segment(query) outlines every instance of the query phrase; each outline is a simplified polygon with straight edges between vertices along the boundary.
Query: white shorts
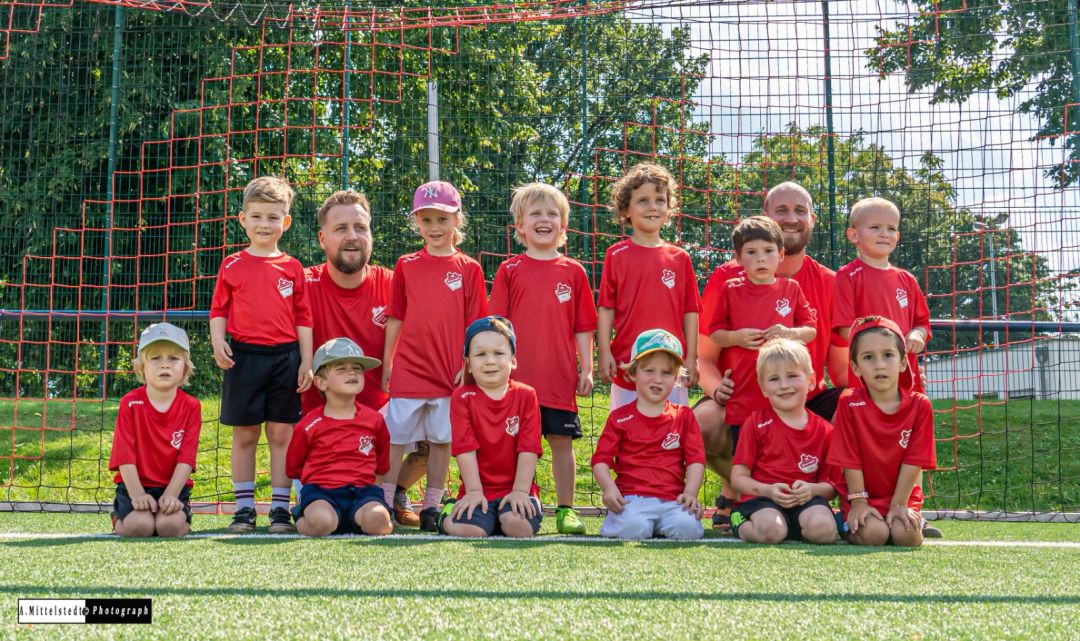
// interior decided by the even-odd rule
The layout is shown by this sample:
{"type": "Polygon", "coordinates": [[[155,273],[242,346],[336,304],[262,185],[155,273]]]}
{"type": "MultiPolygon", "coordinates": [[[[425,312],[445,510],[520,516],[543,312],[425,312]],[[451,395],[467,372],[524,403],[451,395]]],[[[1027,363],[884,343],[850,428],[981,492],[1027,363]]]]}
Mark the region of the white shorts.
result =
{"type": "MultiPolygon", "coordinates": [[[[636,390],[629,390],[612,383],[610,395],[610,409],[612,411],[637,400],[637,394],[636,390]]],[[[676,383],[668,399],[672,404],[689,406],[688,395],[688,388],[676,383]]]]}
{"type": "Polygon", "coordinates": [[[391,397],[387,405],[387,412],[385,417],[390,437],[391,444],[408,446],[424,440],[437,444],[451,443],[450,408],[450,397],[420,399],[416,398],[395,398],[391,397]]]}
{"type": "Polygon", "coordinates": [[[702,522],[694,515],[684,510],[682,506],[674,501],[664,501],[657,498],[631,495],[623,497],[628,501],[620,515],[609,511],[601,527],[601,535],[608,538],[614,538],[636,540],[658,537],[683,540],[701,538],[705,534],[702,522]]]}

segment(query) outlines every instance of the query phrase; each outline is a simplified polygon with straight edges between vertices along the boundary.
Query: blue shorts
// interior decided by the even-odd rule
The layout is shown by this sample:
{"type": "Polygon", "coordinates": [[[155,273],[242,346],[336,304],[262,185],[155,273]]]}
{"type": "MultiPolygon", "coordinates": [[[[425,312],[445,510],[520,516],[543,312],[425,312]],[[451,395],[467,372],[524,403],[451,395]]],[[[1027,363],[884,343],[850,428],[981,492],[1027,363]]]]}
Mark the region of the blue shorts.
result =
{"type": "MultiPolygon", "coordinates": [[[[494,536],[503,535],[499,518],[503,514],[512,512],[512,506],[508,503],[499,511],[499,504],[503,497],[488,502],[488,509],[485,514],[479,507],[474,510],[471,519],[456,518],[451,516],[447,519],[453,519],[454,523],[472,525],[480,528],[484,531],[486,536],[494,536]]],[[[542,507],[538,499],[534,496],[530,496],[536,510],[534,517],[528,519],[534,535],[539,532],[542,519],[542,507]]],[[[441,534],[446,534],[445,530],[440,528],[441,534]]]]}
{"type": "Polygon", "coordinates": [[[372,485],[360,487],[349,485],[337,488],[325,488],[315,484],[304,484],[301,490],[301,504],[294,508],[294,516],[297,520],[302,516],[305,509],[313,503],[320,500],[325,501],[335,510],[338,518],[338,525],[333,534],[364,534],[355,521],[356,514],[365,504],[372,502],[377,502],[389,511],[382,488],[376,485],[372,485]]]}

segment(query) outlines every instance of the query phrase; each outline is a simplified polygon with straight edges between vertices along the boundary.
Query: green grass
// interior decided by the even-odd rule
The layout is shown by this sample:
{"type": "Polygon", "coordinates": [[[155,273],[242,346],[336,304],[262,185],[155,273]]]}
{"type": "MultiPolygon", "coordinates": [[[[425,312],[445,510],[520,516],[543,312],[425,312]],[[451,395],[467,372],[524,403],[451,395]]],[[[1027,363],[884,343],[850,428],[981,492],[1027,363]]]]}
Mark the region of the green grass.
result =
{"type": "MultiPolygon", "coordinates": [[[[223,538],[172,541],[29,537],[0,539],[0,608],[13,638],[268,639],[476,639],[652,639],[726,638],[741,639],[1075,639],[1080,625],[1080,548],[926,546],[918,551],[793,544],[770,547],[743,544],[563,542],[552,536],[528,542],[343,538],[331,540],[223,538]],[[152,597],[155,622],[150,626],[19,626],[14,622],[15,602],[19,598],[152,597]]],[[[1076,540],[1076,525],[969,523],[945,522],[949,540],[1076,540]]],[[[105,515],[0,514],[0,532],[90,533],[108,529],[105,515]]],[[[226,518],[196,516],[197,531],[224,528],[226,518]]],[[[590,531],[596,532],[599,520],[589,519],[590,531]]]]}
{"type": "MultiPolygon", "coordinates": [[[[1080,401],[1024,401],[1006,403],[935,401],[939,467],[943,469],[931,476],[934,498],[926,504],[928,509],[1039,511],[1080,511],[1080,401]]],[[[10,482],[0,481],[0,500],[56,502],[110,502],[113,494],[112,474],[107,469],[117,401],[24,401],[0,403],[0,440],[0,463],[10,462],[10,482]]],[[[203,422],[194,499],[198,501],[231,501],[232,495],[229,460],[231,431],[217,424],[218,398],[203,398],[203,422]]],[[[581,416],[585,437],[575,442],[578,464],[577,505],[600,505],[600,498],[587,462],[607,416],[608,397],[599,392],[582,403],[581,416]]],[[[547,451],[538,468],[537,478],[546,504],[555,503],[549,463],[551,455],[547,451]]],[[[269,498],[268,451],[265,446],[259,448],[257,494],[260,499],[269,498]]],[[[701,498],[709,503],[720,489],[715,475],[708,474],[701,498]]]]}

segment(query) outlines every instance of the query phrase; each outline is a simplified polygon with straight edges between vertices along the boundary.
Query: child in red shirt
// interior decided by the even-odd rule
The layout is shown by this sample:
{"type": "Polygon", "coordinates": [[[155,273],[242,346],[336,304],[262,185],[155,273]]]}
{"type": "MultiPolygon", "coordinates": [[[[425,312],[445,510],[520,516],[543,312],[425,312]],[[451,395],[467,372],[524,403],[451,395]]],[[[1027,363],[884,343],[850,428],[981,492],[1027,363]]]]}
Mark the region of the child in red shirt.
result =
{"type": "Polygon", "coordinates": [[[635,339],[641,332],[653,328],[664,329],[677,337],[686,355],[687,378],[673,388],[671,402],[684,405],[688,403],[688,389],[697,383],[697,344],[700,297],[696,278],[689,255],[686,251],[661,239],[660,230],[671,221],[677,206],[677,183],[666,169],[654,163],[642,163],[633,167],[612,188],[614,222],[618,225],[630,225],[633,230],[632,237],[610,246],[605,255],[598,302],[598,361],[600,378],[611,384],[610,407],[614,409],[632,402],[636,397],[635,384],[623,374],[635,339]]]}
{"type": "Polygon", "coordinates": [[[703,536],[702,508],[697,497],[704,475],[704,449],[700,429],[690,407],[671,403],[668,399],[684,361],[679,339],[667,331],[656,329],[642,332],[633,344],[626,374],[636,385],[637,395],[635,402],[613,410],[610,414],[591,461],[594,476],[603,492],[602,500],[608,511],[601,530],[601,536],[624,539],[644,539],[660,536],[675,539],[695,539],[703,536]],[[611,475],[612,469],[617,475],[613,482],[611,475]]]}
{"type": "Polygon", "coordinates": [[[806,410],[806,399],[814,384],[814,373],[809,350],[802,343],[787,339],[772,339],[760,348],[756,366],[758,382],[771,407],[755,411],[743,424],[731,474],[734,489],[741,494],[731,517],[735,536],[749,542],[775,544],[787,539],[822,544],[835,543],[838,528],[829,502],[835,495],[833,469],[825,463],[831,441],[832,427],[826,420],[806,410]]]}
{"type": "Polygon", "coordinates": [[[312,321],[302,264],[278,249],[278,240],[291,224],[290,207],[295,195],[290,186],[280,178],[270,176],[253,179],[245,188],[239,220],[251,243],[248,248],[227,257],[220,268],[210,311],[210,331],[216,364],[225,371],[223,378],[220,423],[233,426],[231,460],[236,509],[230,531],[240,533],[254,532],[256,522],[254,498],[255,458],[263,421],[269,446],[272,495],[269,532],[274,533],[295,532],[288,510],[292,484],[285,472],[285,456],[294,424],[301,416],[301,394],[311,386],[312,321]]]}
{"type": "Polygon", "coordinates": [[[381,414],[359,402],[358,397],[365,385],[365,371],[379,367],[381,361],[366,356],[355,342],[347,338],[335,338],[323,344],[314,355],[315,385],[325,397],[325,404],[307,413],[294,429],[287,453],[286,466],[289,475],[303,482],[300,503],[293,511],[298,533],[316,537],[342,533],[385,535],[394,531],[382,488],[376,483],[376,475],[385,474],[389,467],[389,434],[381,414]]]}
{"type": "Polygon", "coordinates": [[[841,396],[834,419],[834,437],[828,458],[829,464],[842,468],[846,486],[840,488],[841,511],[849,529],[848,542],[861,545],[883,545],[890,541],[897,546],[920,546],[923,540],[921,510],[923,494],[919,483],[923,469],[935,469],[936,461],[932,404],[924,394],[909,391],[900,385],[900,374],[906,368],[904,335],[897,324],[883,317],[872,316],[856,320],[850,329],[851,367],[863,386],[850,389],[841,396]]]}
{"type": "Polygon", "coordinates": [[[194,471],[202,419],[200,402],[178,388],[188,383],[193,369],[188,338],[183,330],[168,323],[159,323],[147,327],[141,334],[133,368],[137,377],[144,385],[128,393],[121,399],[108,468],[117,473],[114,479],[117,486],[112,515],[114,533],[124,537],[178,537],[188,534],[191,525],[190,494],[193,485],[190,475],[194,471]]]}
{"type": "Polygon", "coordinates": [[[420,530],[435,532],[448,473],[451,450],[450,398],[462,375],[461,356],[465,331],[469,323],[485,315],[487,301],[483,274],[479,263],[456,249],[464,237],[459,228],[464,224],[460,195],[450,183],[436,181],[424,184],[415,191],[411,216],[426,245],[420,251],[402,256],[398,261],[392,278],[383,363],[383,384],[390,397],[385,416],[391,439],[390,468],[383,481],[387,503],[392,503],[405,450],[421,441],[428,441],[427,486],[420,514],[420,530]]]}
{"type": "Polygon", "coordinates": [[[503,262],[495,274],[489,305],[489,313],[505,316],[514,326],[516,335],[521,338],[514,378],[534,388],[540,403],[541,430],[551,447],[551,464],[557,499],[556,517],[557,531],[564,534],[585,534],[585,526],[573,509],[577,466],[572,441],[583,436],[574,395],[588,397],[593,387],[593,335],[598,318],[587,276],[581,264],[558,252],[565,243],[570,208],[566,196],[556,188],[542,183],[529,183],[515,189],[511,207],[519,241],[526,245],[526,251],[503,262]]]}
{"type": "MultiPolygon", "coordinates": [[[[917,281],[910,273],[891,264],[889,259],[899,240],[900,212],[894,203],[882,198],[866,198],[857,202],[850,212],[847,239],[858,247],[858,257],[837,271],[832,323],[842,338],[847,339],[852,324],[857,318],[873,315],[881,315],[895,322],[904,338],[908,364],[901,374],[900,387],[918,392],[925,392],[918,365],[918,356],[924,349],[931,336],[928,306],[917,281]]],[[[853,387],[860,384],[856,376],[848,376],[853,387]]]]}
{"type": "Polygon", "coordinates": [[[530,386],[509,379],[511,371],[516,365],[516,340],[512,324],[503,317],[489,316],[475,321],[467,328],[464,344],[466,384],[454,392],[451,403],[452,453],[457,458],[462,484],[456,501],[445,506],[440,514],[439,529],[443,534],[474,538],[503,534],[515,538],[530,538],[538,532],[541,524],[541,507],[534,478],[537,459],[542,454],[539,406],[536,393],[530,386]]]}

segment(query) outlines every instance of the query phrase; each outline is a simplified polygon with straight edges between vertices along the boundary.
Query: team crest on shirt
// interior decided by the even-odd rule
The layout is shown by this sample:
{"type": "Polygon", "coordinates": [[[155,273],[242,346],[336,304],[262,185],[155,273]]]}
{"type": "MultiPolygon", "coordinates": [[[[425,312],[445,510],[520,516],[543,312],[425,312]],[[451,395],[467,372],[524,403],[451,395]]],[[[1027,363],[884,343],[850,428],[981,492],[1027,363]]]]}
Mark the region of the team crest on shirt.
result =
{"type": "Polygon", "coordinates": [[[896,293],[896,298],[901,308],[906,308],[908,305],[908,293],[904,289],[897,288],[896,293]]]}
{"type": "Polygon", "coordinates": [[[662,449],[667,450],[672,450],[678,448],[680,445],[680,434],[672,432],[666,435],[661,444],[662,449]]]}
{"type": "Polygon", "coordinates": [[[672,289],[676,286],[676,275],[672,270],[668,269],[664,269],[661,276],[661,281],[667,288],[672,289]]]}
{"type": "Polygon", "coordinates": [[[899,444],[903,449],[907,449],[911,435],[912,431],[911,429],[901,431],[900,435],[899,444]]]}
{"type": "Polygon", "coordinates": [[[184,433],[184,429],[176,430],[172,435],[170,443],[173,448],[179,450],[182,444],[184,433]]]}
{"type": "Polygon", "coordinates": [[[561,303],[571,301],[572,289],[568,284],[560,282],[555,286],[555,293],[557,300],[561,303]]]}
{"type": "Polygon", "coordinates": [[[369,435],[363,435],[359,437],[359,446],[358,451],[365,455],[369,455],[373,447],[373,438],[369,435]]]}
{"type": "Polygon", "coordinates": [[[819,461],[818,457],[806,453],[802,453],[798,465],[799,469],[803,472],[808,474],[818,471],[819,461]]]}
{"type": "Polygon", "coordinates": [[[280,277],[277,282],[277,288],[282,298],[287,298],[293,295],[294,285],[292,281],[286,278],[280,277]]]}
{"type": "Polygon", "coordinates": [[[371,308],[371,319],[373,324],[381,328],[385,328],[387,320],[385,312],[386,306],[377,306],[371,308]]]}
{"type": "Polygon", "coordinates": [[[789,300],[785,298],[777,299],[775,309],[776,313],[782,317],[785,317],[791,313],[792,309],[789,300]]]}
{"type": "Polygon", "coordinates": [[[506,419],[506,433],[512,437],[517,435],[519,431],[519,426],[520,422],[518,416],[514,416],[506,419]]]}
{"type": "Polygon", "coordinates": [[[462,275],[457,272],[447,272],[444,283],[452,291],[460,290],[462,286],[462,275]]]}

